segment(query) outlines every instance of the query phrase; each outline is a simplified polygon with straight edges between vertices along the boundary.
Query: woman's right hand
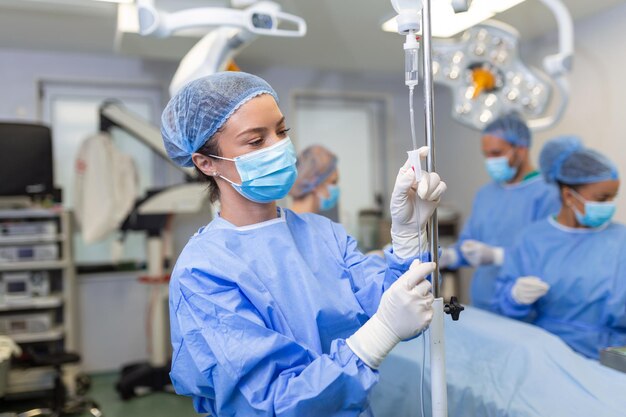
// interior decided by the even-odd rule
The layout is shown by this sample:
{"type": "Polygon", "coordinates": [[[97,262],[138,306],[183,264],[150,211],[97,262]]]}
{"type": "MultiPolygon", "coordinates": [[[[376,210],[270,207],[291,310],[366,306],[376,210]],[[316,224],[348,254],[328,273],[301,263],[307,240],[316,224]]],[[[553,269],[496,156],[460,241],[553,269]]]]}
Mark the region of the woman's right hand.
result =
{"type": "Polygon", "coordinates": [[[382,296],[377,312],[360,329],[347,339],[347,343],[354,353],[372,368],[376,369],[397,343],[415,336],[430,324],[433,314],[432,306],[434,298],[431,292],[431,284],[425,278],[434,271],[436,264],[431,262],[427,263],[421,263],[415,260],[407,272],[400,277],[382,296]]]}

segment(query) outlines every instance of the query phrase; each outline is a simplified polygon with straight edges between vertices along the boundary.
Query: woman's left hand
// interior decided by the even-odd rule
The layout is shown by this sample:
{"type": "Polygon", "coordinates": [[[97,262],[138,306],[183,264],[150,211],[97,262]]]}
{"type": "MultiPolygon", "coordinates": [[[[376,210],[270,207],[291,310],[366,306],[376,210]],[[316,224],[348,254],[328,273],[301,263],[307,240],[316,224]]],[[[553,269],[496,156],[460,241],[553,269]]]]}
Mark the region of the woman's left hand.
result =
{"type": "MultiPolygon", "coordinates": [[[[416,255],[419,251],[419,235],[425,231],[425,227],[440,201],[442,194],[446,191],[447,187],[437,173],[429,173],[422,170],[422,176],[419,182],[416,181],[414,170],[408,160],[399,171],[391,197],[390,211],[392,220],[391,232],[394,251],[400,258],[408,258],[416,255]]],[[[425,158],[429,151],[429,147],[423,147],[418,150],[421,159],[425,158]]]]}

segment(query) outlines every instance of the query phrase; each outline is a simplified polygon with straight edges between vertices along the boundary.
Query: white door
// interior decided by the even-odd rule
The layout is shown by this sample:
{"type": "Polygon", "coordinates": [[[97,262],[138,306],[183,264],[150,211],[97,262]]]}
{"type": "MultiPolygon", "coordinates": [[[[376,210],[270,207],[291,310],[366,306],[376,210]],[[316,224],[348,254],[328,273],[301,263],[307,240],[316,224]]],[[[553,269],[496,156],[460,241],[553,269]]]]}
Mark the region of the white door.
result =
{"type": "Polygon", "coordinates": [[[295,120],[294,139],[298,152],[313,144],[322,145],[337,155],[341,194],[339,210],[339,220],[351,235],[358,237],[358,215],[361,210],[382,208],[383,202],[378,199],[386,194],[384,177],[385,169],[384,137],[385,103],[384,99],[368,99],[297,95],[295,101],[295,120]]]}
{"type": "MultiPolygon", "coordinates": [[[[63,189],[63,207],[71,209],[73,204],[75,161],[77,151],[84,140],[99,131],[99,108],[103,102],[113,97],[127,108],[147,120],[156,122],[161,105],[161,91],[156,88],[131,88],[88,86],[89,85],[53,84],[49,85],[43,83],[43,121],[52,128],[55,185],[63,189]]],[[[155,178],[165,165],[148,148],[126,133],[118,129],[111,130],[116,147],[133,158],[139,174],[139,198],[148,189],[161,182],[155,178]]],[[[111,243],[118,237],[113,235],[101,241],[88,245],[83,242],[79,232],[74,235],[74,255],[76,264],[109,264],[112,258],[111,251],[111,243]]],[[[145,232],[129,232],[126,237],[123,251],[124,261],[142,262],[146,260],[145,249],[145,232]]]]}

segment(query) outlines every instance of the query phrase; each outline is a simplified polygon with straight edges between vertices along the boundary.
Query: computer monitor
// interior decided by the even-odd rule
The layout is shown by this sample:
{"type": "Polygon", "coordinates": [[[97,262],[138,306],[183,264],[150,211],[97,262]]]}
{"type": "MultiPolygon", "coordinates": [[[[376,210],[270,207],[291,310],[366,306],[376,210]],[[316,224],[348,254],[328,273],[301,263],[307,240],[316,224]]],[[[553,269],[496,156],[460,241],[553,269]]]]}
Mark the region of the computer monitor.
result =
{"type": "Polygon", "coordinates": [[[51,133],[50,129],[46,126],[38,124],[22,123],[0,123],[0,196],[37,196],[53,193],[53,157],[51,133]]]}

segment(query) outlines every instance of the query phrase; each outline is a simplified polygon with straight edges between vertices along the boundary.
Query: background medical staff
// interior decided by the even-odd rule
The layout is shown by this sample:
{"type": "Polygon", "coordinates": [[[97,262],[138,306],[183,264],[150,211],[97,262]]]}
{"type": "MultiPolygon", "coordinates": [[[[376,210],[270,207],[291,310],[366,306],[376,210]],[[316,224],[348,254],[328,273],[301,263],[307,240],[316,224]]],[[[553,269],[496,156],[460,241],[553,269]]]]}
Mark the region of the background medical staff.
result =
{"type": "Polygon", "coordinates": [[[508,251],[521,231],[534,221],[545,218],[557,212],[560,205],[556,187],[547,184],[533,166],[529,157],[529,150],[531,143],[531,133],[525,122],[514,113],[497,119],[485,128],[481,140],[486,168],[493,181],[480,189],[475,197],[471,214],[464,227],[456,244],[452,247],[444,249],[439,266],[454,269],[470,265],[477,268],[471,284],[471,300],[473,305],[485,309],[491,309],[491,303],[495,290],[495,281],[508,251]]]}
{"type": "Polygon", "coordinates": [[[518,243],[507,257],[498,280],[498,290],[493,307],[507,316],[528,320],[559,336],[572,348],[585,356],[597,359],[601,349],[611,346],[626,346],[626,226],[610,221],[616,209],[614,202],[620,183],[616,166],[602,155],[584,147],[577,137],[561,137],[546,144],[540,156],[541,169],[547,180],[559,184],[562,206],[558,214],[536,223],[523,232],[518,243]]]}
{"type": "Polygon", "coordinates": [[[192,397],[197,411],[217,416],[348,416],[371,415],[367,398],[378,377],[376,368],[398,342],[416,336],[431,321],[433,297],[425,277],[435,269],[434,263],[414,261],[421,252],[420,237],[446,186],[435,173],[425,173],[418,184],[408,163],[399,170],[391,200],[393,250],[386,252],[386,264],[358,252],[355,242],[341,226],[313,213],[301,215],[276,207],[276,200],[285,197],[296,179],[296,157],[275,91],[263,80],[247,73],[217,73],[189,83],[171,99],[162,115],[162,133],[169,156],[181,166],[194,167],[211,183],[212,199],[220,198],[221,213],[192,237],[181,254],[172,273],[170,285],[171,336],[173,348],[171,378],[177,392],[192,397]],[[423,216],[421,225],[414,216],[418,209],[423,216]]]}
{"type": "Polygon", "coordinates": [[[339,178],[337,167],[337,157],[325,147],[318,145],[312,145],[302,151],[298,157],[297,163],[298,175],[296,181],[289,194],[293,199],[291,210],[297,213],[318,213],[328,211],[336,207],[338,203],[340,195],[340,189],[338,184],[339,178]]]}

